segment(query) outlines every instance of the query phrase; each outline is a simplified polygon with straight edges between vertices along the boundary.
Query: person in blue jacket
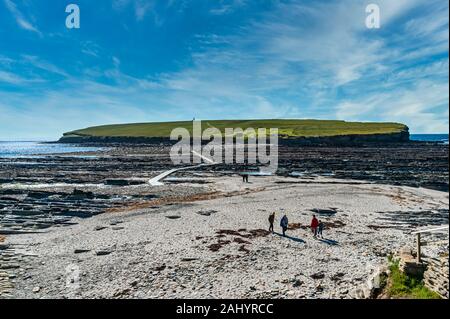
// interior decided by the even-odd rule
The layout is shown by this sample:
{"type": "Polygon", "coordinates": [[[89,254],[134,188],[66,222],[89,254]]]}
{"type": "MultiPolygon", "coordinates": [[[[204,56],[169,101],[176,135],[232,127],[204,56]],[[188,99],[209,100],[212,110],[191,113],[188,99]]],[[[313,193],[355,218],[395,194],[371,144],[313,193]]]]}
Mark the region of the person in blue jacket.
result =
{"type": "Polygon", "coordinates": [[[283,236],[286,236],[286,234],[285,234],[288,227],[288,217],[285,215],[284,215],[281,220],[280,223],[281,229],[282,227],[283,236]]]}

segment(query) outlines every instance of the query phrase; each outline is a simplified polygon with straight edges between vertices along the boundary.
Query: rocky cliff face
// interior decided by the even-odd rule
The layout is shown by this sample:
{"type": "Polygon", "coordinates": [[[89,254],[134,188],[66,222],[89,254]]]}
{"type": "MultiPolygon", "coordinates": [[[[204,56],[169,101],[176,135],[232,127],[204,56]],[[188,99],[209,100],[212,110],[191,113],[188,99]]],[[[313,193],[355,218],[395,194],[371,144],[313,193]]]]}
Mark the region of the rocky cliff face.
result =
{"type": "Polygon", "coordinates": [[[346,146],[351,146],[360,144],[375,143],[390,143],[409,142],[409,131],[404,131],[399,133],[383,134],[355,135],[348,135],[325,137],[300,137],[296,138],[280,139],[280,144],[299,145],[312,145],[310,146],[320,145],[335,146],[333,145],[346,146]]]}
{"type": "Polygon", "coordinates": [[[168,144],[173,143],[169,138],[151,137],[153,138],[145,137],[129,137],[99,136],[79,136],[72,135],[68,136],[64,136],[57,142],[62,143],[66,143],[81,144],[85,143],[102,144],[155,144],[168,144]]]}
{"type": "MultiPolygon", "coordinates": [[[[382,134],[356,135],[348,135],[324,137],[299,137],[279,138],[279,144],[284,145],[302,145],[315,146],[319,145],[334,146],[350,146],[371,143],[390,143],[409,142],[409,132],[406,128],[406,130],[398,133],[382,134]]],[[[67,135],[69,136],[64,136],[58,141],[61,143],[89,143],[114,144],[118,143],[131,144],[171,144],[176,143],[168,138],[154,137],[137,137],[91,136],[87,136],[67,135]]]]}

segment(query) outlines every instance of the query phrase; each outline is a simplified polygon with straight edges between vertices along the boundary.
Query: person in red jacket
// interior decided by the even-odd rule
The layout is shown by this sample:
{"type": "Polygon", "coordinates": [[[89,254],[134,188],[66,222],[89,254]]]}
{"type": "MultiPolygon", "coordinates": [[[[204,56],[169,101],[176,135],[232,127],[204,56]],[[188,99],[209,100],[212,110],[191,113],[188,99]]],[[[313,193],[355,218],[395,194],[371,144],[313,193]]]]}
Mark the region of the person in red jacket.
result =
{"type": "Polygon", "coordinates": [[[315,238],[317,235],[317,229],[319,224],[318,220],[314,214],[311,222],[311,229],[314,235],[315,238]]]}

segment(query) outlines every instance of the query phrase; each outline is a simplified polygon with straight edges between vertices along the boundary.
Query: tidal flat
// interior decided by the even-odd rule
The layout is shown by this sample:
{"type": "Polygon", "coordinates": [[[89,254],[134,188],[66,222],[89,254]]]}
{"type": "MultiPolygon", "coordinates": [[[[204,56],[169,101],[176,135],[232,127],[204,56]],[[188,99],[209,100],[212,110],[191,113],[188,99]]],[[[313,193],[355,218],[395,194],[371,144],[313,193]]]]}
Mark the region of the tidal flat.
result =
{"type": "Polygon", "coordinates": [[[413,230],[432,225],[448,224],[448,145],[424,143],[405,143],[396,145],[372,145],[364,147],[280,147],[279,170],[274,176],[250,176],[249,183],[243,183],[239,171],[257,169],[250,166],[217,165],[184,170],[166,178],[161,186],[152,186],[147,181],[172,167],[168,145],[111,145],[99,151],[20,159],[0,159],[0,297],[43,298],[355,298],[358,290],[377,267],[385,262],[388,255],[406,245],[414,245],[413,230]],[[312,214],[316,214],[325,224],[324,239],[314,239],[308,227],[312,214]],[[285,213],[289,219],[288,237],[280,237],[279,220],[285,213]],[[276,212],[275,233],[268,233],[268,214],[276,212]]]}

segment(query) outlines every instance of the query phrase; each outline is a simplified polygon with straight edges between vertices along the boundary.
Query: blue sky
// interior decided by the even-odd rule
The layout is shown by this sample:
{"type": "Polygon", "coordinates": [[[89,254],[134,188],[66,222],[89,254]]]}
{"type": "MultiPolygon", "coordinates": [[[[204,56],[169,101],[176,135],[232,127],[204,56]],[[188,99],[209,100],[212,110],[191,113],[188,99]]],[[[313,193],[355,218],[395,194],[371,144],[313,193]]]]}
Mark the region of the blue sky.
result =
{"type": "Polygon", "coordinates": [[[408,125],[413,133],[447,133],[449,113],[449,25],[447,0],[396,0],[346,1],[319,0],[309,1],[253,0],[167,0],[69,0],[0,0],[0,139],[35,138],[56,139],[65,131],[95,125],[117,123],[198,119],[275,118],[307,118],[402,122],[408,125]],[[65,6],[71,3],[79,4],[81,12],[81,28],[69,30],[65,26],[65,6]],[[368,3],[378,4],[381,10],[381,29],[367,29],[365,8],[368,3]]]}

